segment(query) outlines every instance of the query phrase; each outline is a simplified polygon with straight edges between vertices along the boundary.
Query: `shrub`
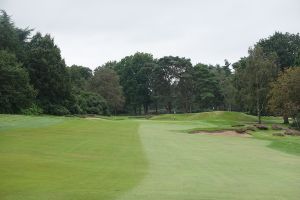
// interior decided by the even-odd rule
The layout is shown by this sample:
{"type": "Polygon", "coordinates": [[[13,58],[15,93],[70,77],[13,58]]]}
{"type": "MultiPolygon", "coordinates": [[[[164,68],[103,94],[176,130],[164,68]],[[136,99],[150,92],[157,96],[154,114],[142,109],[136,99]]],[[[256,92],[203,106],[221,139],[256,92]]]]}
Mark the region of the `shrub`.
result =
{"type": "Polygon", "coordinates": [[[48,111],[49,114],[58,115],[68,115],[70,114],[69,110],[65,107],[61,105],[49,105],[48,109],[49,113],[48,111]]]}
{"type": "Polygon", "coordinates": [[[291,129],[287,129],[284,133],[286,135],[296,136],[300,136],[300,131],[295,130],[291,129]]]}
{"type": "Polygon", "coordinates": [[[245,128],[248,130],[255,131],[257,129],[253,126],[249,126],[245,128]]]}
{"type": "Polygon", "coordinates": [[[235,124],[237,125],[232,125],[232,127],[243,127],[245,125],[241,124],[235,124]]]}
{"type": "Polygon", "coordinates": [[[103,98],[103,97],[97,94],[89,92],[84,92],[77,96],[78,105],[80,106],[81,114],[92,114],[105,115],[109,115],[108,108],[106,101],[103,98]]]}
{"type": "Polygon", "coordinates": [[[248,128],[240,128],[235,130],[237,131],[235,132],[242,134],[246,133],[247,129],[248,128]]]}
{"type": "Polygon", "coordinates": [[[43,113],[43,109],[36,105],[37,104],[32,104],[32,106],[26,109],[22,109],[21,112],[22,114],[29,115],[39,115],[43,113]]]}
{"type": "Polygon", "coordinates": [[[271,135],[276,136],[281,136],[282,137],[286,135],[283,133],[274,133],[271,135]]]}
{"type": "Polygon", "coordinates": [[[268,127],[264,125],[260,124],[256,124],[255,127],[261,130],[268,130],[268,127]]]}
{"type": "Polygon", "coordinates": [[[295,128],[296,129],[300,130],[300,113],[298,113],[293,120],[293,124],[292,122],[291,127],[295,128]]]}
{"type": "Polygon", "coordinates": [[[272,125],[272,129],[275,130],[283,130],[283,127],[276,125],[272,125]]]}

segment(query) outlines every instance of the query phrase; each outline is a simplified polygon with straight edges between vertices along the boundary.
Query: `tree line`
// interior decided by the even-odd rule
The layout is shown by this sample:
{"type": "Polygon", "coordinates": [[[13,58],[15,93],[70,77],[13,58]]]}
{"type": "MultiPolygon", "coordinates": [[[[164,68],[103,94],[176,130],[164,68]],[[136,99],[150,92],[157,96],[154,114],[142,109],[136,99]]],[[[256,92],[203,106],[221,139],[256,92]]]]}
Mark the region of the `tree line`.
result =
{"type": "Polygon", "coordinates": [[[250,48],[247,56],[232,64],[225,60],[223,65],[211,65],[200,63],[193,65],[190,59],[176,56],[165,56],[161,58],[154,58],[152,54],[140,52],[127,56],[119,61],[110,61],[98,67],[94,71],[84,66],[66,65],[59,48],[49,34],[44,35],[38,32],[32,36],[33,30],[29,28],[24,29],[16,27],[11,18],[5,11],[1,11],[0,20],[0,113],[9,113],[38,114],[42,113],[58,115],[77,114],[100,114],[105,115],[126,113],[135,115],[161,113],[183,113],[217,110],[241,111],[257,115],[259,123],[262,115],[283,115],[286,123],[291,116],[297,123],[300,107],[299,73],[300,60],[300,34],[281,33],[277,32],[268,38],[262,39],[250,48]]]}

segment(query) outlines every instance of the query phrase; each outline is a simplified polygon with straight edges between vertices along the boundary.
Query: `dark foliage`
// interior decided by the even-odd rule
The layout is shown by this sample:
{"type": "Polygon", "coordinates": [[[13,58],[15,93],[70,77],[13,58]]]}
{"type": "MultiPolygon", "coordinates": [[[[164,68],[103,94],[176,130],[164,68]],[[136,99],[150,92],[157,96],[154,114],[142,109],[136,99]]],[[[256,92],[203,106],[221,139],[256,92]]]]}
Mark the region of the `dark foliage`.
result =
{"type": "Polygon", "coordinates": [[[193,66],[189,58],[174,56],[165,56],[156,60],[151,54],[138,52],[133,55],[127,56],[119,61],[110,61],[92,71],[88,67],[73,65],[68,68],[62,58],[60,50],[49,34],[43,35],[38,32],[30,39],[32,29],[16,27],[10,17],[5,11],[1,11],[0,16],[0,113],[47,114],[61,115],[80,114],[95,114],[108,115],[112,113],[129,113],[141,115],[151,113],[180,113],[216,110],[242,111],[258,115],[259,123],[262,115],[272,114],[283,115],[287,123],[289,116],[293,118],[293,126],[299,128],[299,92],[298,75],[288,69],[300,65],[300,34],[281,33],[277,32],[273,35],[265,39],[261,39],[254,47],[249,49],[249,55],[232,64],[225,60],[224,65],[208,65],[199,63],[193,66]],[[288,84],[283,84],[282,73],[294,78],[286,78],[288,84]],[[272,104],[274,109],[267,109],[267,104],[272,104]],[[283,90],[274,90],[282,85],[283,90]]]}

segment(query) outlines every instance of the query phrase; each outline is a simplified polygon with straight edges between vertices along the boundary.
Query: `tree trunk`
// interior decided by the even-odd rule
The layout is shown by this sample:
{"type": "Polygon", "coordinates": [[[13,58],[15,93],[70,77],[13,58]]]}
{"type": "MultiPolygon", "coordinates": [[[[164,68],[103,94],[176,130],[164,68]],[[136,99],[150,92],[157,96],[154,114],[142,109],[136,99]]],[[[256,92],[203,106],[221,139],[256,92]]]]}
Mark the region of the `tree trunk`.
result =
{"type": "Polygon", "coordinates": [[[167,109],[169,114],[171,114],[172,110],[171,102],[168,102],[167,105],[167,109]]]}
{"type": "Polygon", "coordinates": [[[258,123],[261,124],[261,115],[259,110],[258,113],[258,123]]]}
{"type": "Polygon", "coordinates": [[[189,112],[188,109],[188,102],[186,100],[185,105],[185,112],[188,113],[189,112]]]}
{"type": "Polygon", "coordinates": [[[256,104],[257,109],[258,123],[261,124],[261,112],[259,102],[259,98],[257,95],[257,106],[256,104]]]}
{"type": "Polygon", "coordinates": [[[148,105],[146,104],[144,104],[144,114],[147,115],[148,113],[148,105]]]}
{"type": "Polygon", "coordinates": [[[287,115],[285,113],[283,116],[284,124],[289,124],[289,120],[287,115]]]}
{"type": "Polygon", "coordinates": [[[229,104],[228,111],[232,112],[230,111],[232,111],[231,106],[231,104],[229,104]]]}
{"type": "Polygon", "coordinates": [[[295,123],[297,128],[300,129],[300,125],[297,117],[295,117],[294,120],[295,123]]]}

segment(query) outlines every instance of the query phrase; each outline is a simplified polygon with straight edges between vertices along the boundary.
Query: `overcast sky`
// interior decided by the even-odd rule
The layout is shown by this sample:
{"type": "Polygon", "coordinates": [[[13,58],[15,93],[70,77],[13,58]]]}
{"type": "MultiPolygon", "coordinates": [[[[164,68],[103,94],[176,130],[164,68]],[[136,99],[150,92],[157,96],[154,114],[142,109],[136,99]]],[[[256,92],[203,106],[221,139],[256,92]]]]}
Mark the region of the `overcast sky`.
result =
{"type": "Polygon", "coordinates": [[[30,27],[43,33],[50,33],[55,39],[56,44],[60,47],[63,56],[68,65],[76,64],[94,68],[110,60],[119,60],[138,51],[151,53],[157,58],[169,55],[191,58],[193,64],[200,62],[210,64],[224,64],[224,59],[228,59],[231,63],[236,61],[241,57],[247,55],[247,49],[261,38],[265,38],[277,31],[295,33],[300,32],[300,0],[294,0],[97,0],[50,0],[46,1],[40,0],[0,0],[0,9],[6,10],[12,17],[18,27],[30,27]]]}

